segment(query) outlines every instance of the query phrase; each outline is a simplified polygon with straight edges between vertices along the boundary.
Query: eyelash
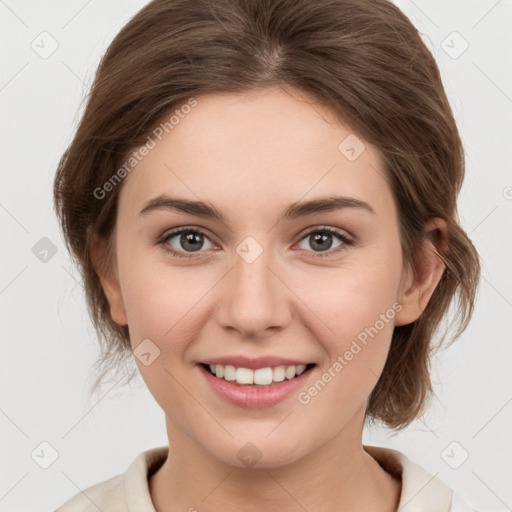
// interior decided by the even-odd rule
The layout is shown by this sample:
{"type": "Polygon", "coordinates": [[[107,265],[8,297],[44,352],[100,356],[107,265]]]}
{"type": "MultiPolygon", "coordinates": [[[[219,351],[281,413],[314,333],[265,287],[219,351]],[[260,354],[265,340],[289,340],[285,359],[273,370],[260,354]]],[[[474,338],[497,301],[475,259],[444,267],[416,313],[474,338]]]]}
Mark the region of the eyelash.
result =
{"type": "MultiPolygon", "coordinates": [[[[344,244],[332,250],[318,252],[312,251],[307,252],[313,252],[313,258],[323,258],[331,256],[345,249],[345,246],[349,246],[354,245],[354,241],[339,231],[328,226],[324,226],[321,228],[316,228],[311,230],[304,234],[300,241],[304,240],[309,236],[316,233],[328,233],[333,235],[344,244]]],[[[175,251],[168,246],[168,240],[179,234],[186,232],[207,236],[202,230],[184,226],[167,233],[157,241],[157,244],[162,246],[162,249],[166,252],[171,254],[176,257],[189,259],[195,257],[192,252],[185,256],[182,252],[175,251]]]]}

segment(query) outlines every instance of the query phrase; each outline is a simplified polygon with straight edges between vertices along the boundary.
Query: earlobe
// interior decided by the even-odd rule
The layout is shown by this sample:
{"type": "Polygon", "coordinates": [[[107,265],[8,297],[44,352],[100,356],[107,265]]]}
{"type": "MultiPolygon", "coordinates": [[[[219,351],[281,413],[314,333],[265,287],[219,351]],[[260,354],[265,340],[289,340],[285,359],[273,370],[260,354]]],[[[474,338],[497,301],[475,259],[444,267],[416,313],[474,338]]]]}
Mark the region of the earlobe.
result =
{"type": "Polygon", "coordinates": [[[418,263],[416,268],[408,272],[397,301],[402,305],[402,309],[395,315],[395,326],[406,325],[413,322],[419,318],[425,309],[443,274],[445,266],[440,255],[445,252],[447,237],[447,225],[443,219],[436,218],[427,223],[425,230],[426,235],[423,245],[418,251],[418,263]]]}
{"type": "Polygon", "coordinates": [[[110,305],[110,313],[113,320],[120,325],[127,325],[128,323],[120,286],[119,280],[115,266],[111,261],[104,261],[108,256],[107,244],[106,240],[95,235],[91,235],[90,250],[92,264],[99,278],[106,297],[110,305]]]}

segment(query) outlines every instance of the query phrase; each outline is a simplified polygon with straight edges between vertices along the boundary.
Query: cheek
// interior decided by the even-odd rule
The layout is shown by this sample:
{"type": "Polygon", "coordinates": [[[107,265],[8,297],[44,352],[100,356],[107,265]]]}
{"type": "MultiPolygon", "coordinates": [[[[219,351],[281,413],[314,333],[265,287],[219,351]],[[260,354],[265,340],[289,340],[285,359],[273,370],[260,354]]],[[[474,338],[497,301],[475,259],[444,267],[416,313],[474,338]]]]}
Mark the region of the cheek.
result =
{"type": "Polygon", "coordinates": [[[337,274],[336,279],[330,280],[327,286],[310,294],[308,305],[329,328],[317,328],[315,332],[328,357],[320,369],[318,379],[299,396],[299,402],[305,406],[304,411],[315,411],[309,417],[314,417],[319,429],[326,423],[326,414],[334,432],[362,407],[376,384],[382,372],[388,354],[394,327],[394,318],[400,306],[396,301],[396,284],[399,273],[394,271],[395,267],[387,261],[385,265],[376,264],[371,272],[366,270],[359,272],[354,268],[347,270],[347,275],[337,274]]]}
{"type": "Polygon", "coordinates": [[[144,339],[149,338],[157,344],[161,351],[180,352],[190,340],[195,339],[195,330],[200,328],[198,314],[203,313],[201,303],[208,292],[215,285],[216,279],[209,272],[199,270],[199,267],[177,268],[155,263],[151,264],[151,259],[134,259],[124,266],[124,276],[120,276],[123,287],[123,297],[129,326],[132,346],[136,346],[144,339]]]}
{"type": "Polygon", "coordinates": [[[377,330],[382,331],[383,337],[390,337],[393,327],[393,320],[396,312],[392,305],[396,303],[396,295],[400,274],[400,262],[381,258],[345,265],[327,274],[324,269],[318,275],[318,279],[311,279],[312,273],[299,284],[297,293],[310,311],[314,312],[313,319],[319,326],[314,330],[318,333],[322,332],[326,334],[320,337],[329,347],[329,352],[343,351],[349,347],[351,341],[358,338],[364,341],[364,333],[377,324],[377,330]],[[381,314],[386,317],[383,324],[381,314]]]}

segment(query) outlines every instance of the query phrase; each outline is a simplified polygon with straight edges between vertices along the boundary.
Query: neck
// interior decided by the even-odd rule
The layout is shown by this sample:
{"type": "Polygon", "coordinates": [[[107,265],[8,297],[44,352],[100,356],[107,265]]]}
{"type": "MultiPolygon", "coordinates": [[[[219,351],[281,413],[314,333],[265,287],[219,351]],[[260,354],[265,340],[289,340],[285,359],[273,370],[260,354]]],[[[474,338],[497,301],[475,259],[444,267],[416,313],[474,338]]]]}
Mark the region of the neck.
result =
{"type": "Polygon", "coordinates": [[[149,484],[151,497],[157,512],[195,511],[210,512],[221,510],[225,512],[272,510],[283,512],[300,510],[350,510],[354,512],[396,512],[400,498],[401,482],[390,475],[362,447],[362,422],[348,425],[328,442],[300,459],[286,466],[265,468],[242,468],[231,465],[217,459],[168,421],[168,435],[172,442],[169,455],[165,462],[150,478],[149,484]]]}

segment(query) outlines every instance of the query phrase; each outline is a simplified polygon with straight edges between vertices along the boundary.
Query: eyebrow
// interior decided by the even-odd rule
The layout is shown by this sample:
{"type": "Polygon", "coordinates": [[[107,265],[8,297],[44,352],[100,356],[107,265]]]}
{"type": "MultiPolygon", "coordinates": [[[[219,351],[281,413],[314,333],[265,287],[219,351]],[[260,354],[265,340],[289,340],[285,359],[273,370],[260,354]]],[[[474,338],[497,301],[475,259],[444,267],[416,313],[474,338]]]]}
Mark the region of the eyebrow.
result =
{"type": "MultiPolygon", "coordinates": [[[[344,209],[359,209],[375,215],[374,209],[367,203],[361,200],[355,198],[343,196],[330,196],[315,199],[303,202],[295,202],[289,205],[279,217],[278,222],[296,219],[320,213],[344,209]]],[[[162,194],[146,202],[139,214],[144,216],[158,210],[172,210],[200,217],[216,219],[227,225],[225,214],[210,204],[205,202],[171,197],[165,194],[162,194]]]]}

